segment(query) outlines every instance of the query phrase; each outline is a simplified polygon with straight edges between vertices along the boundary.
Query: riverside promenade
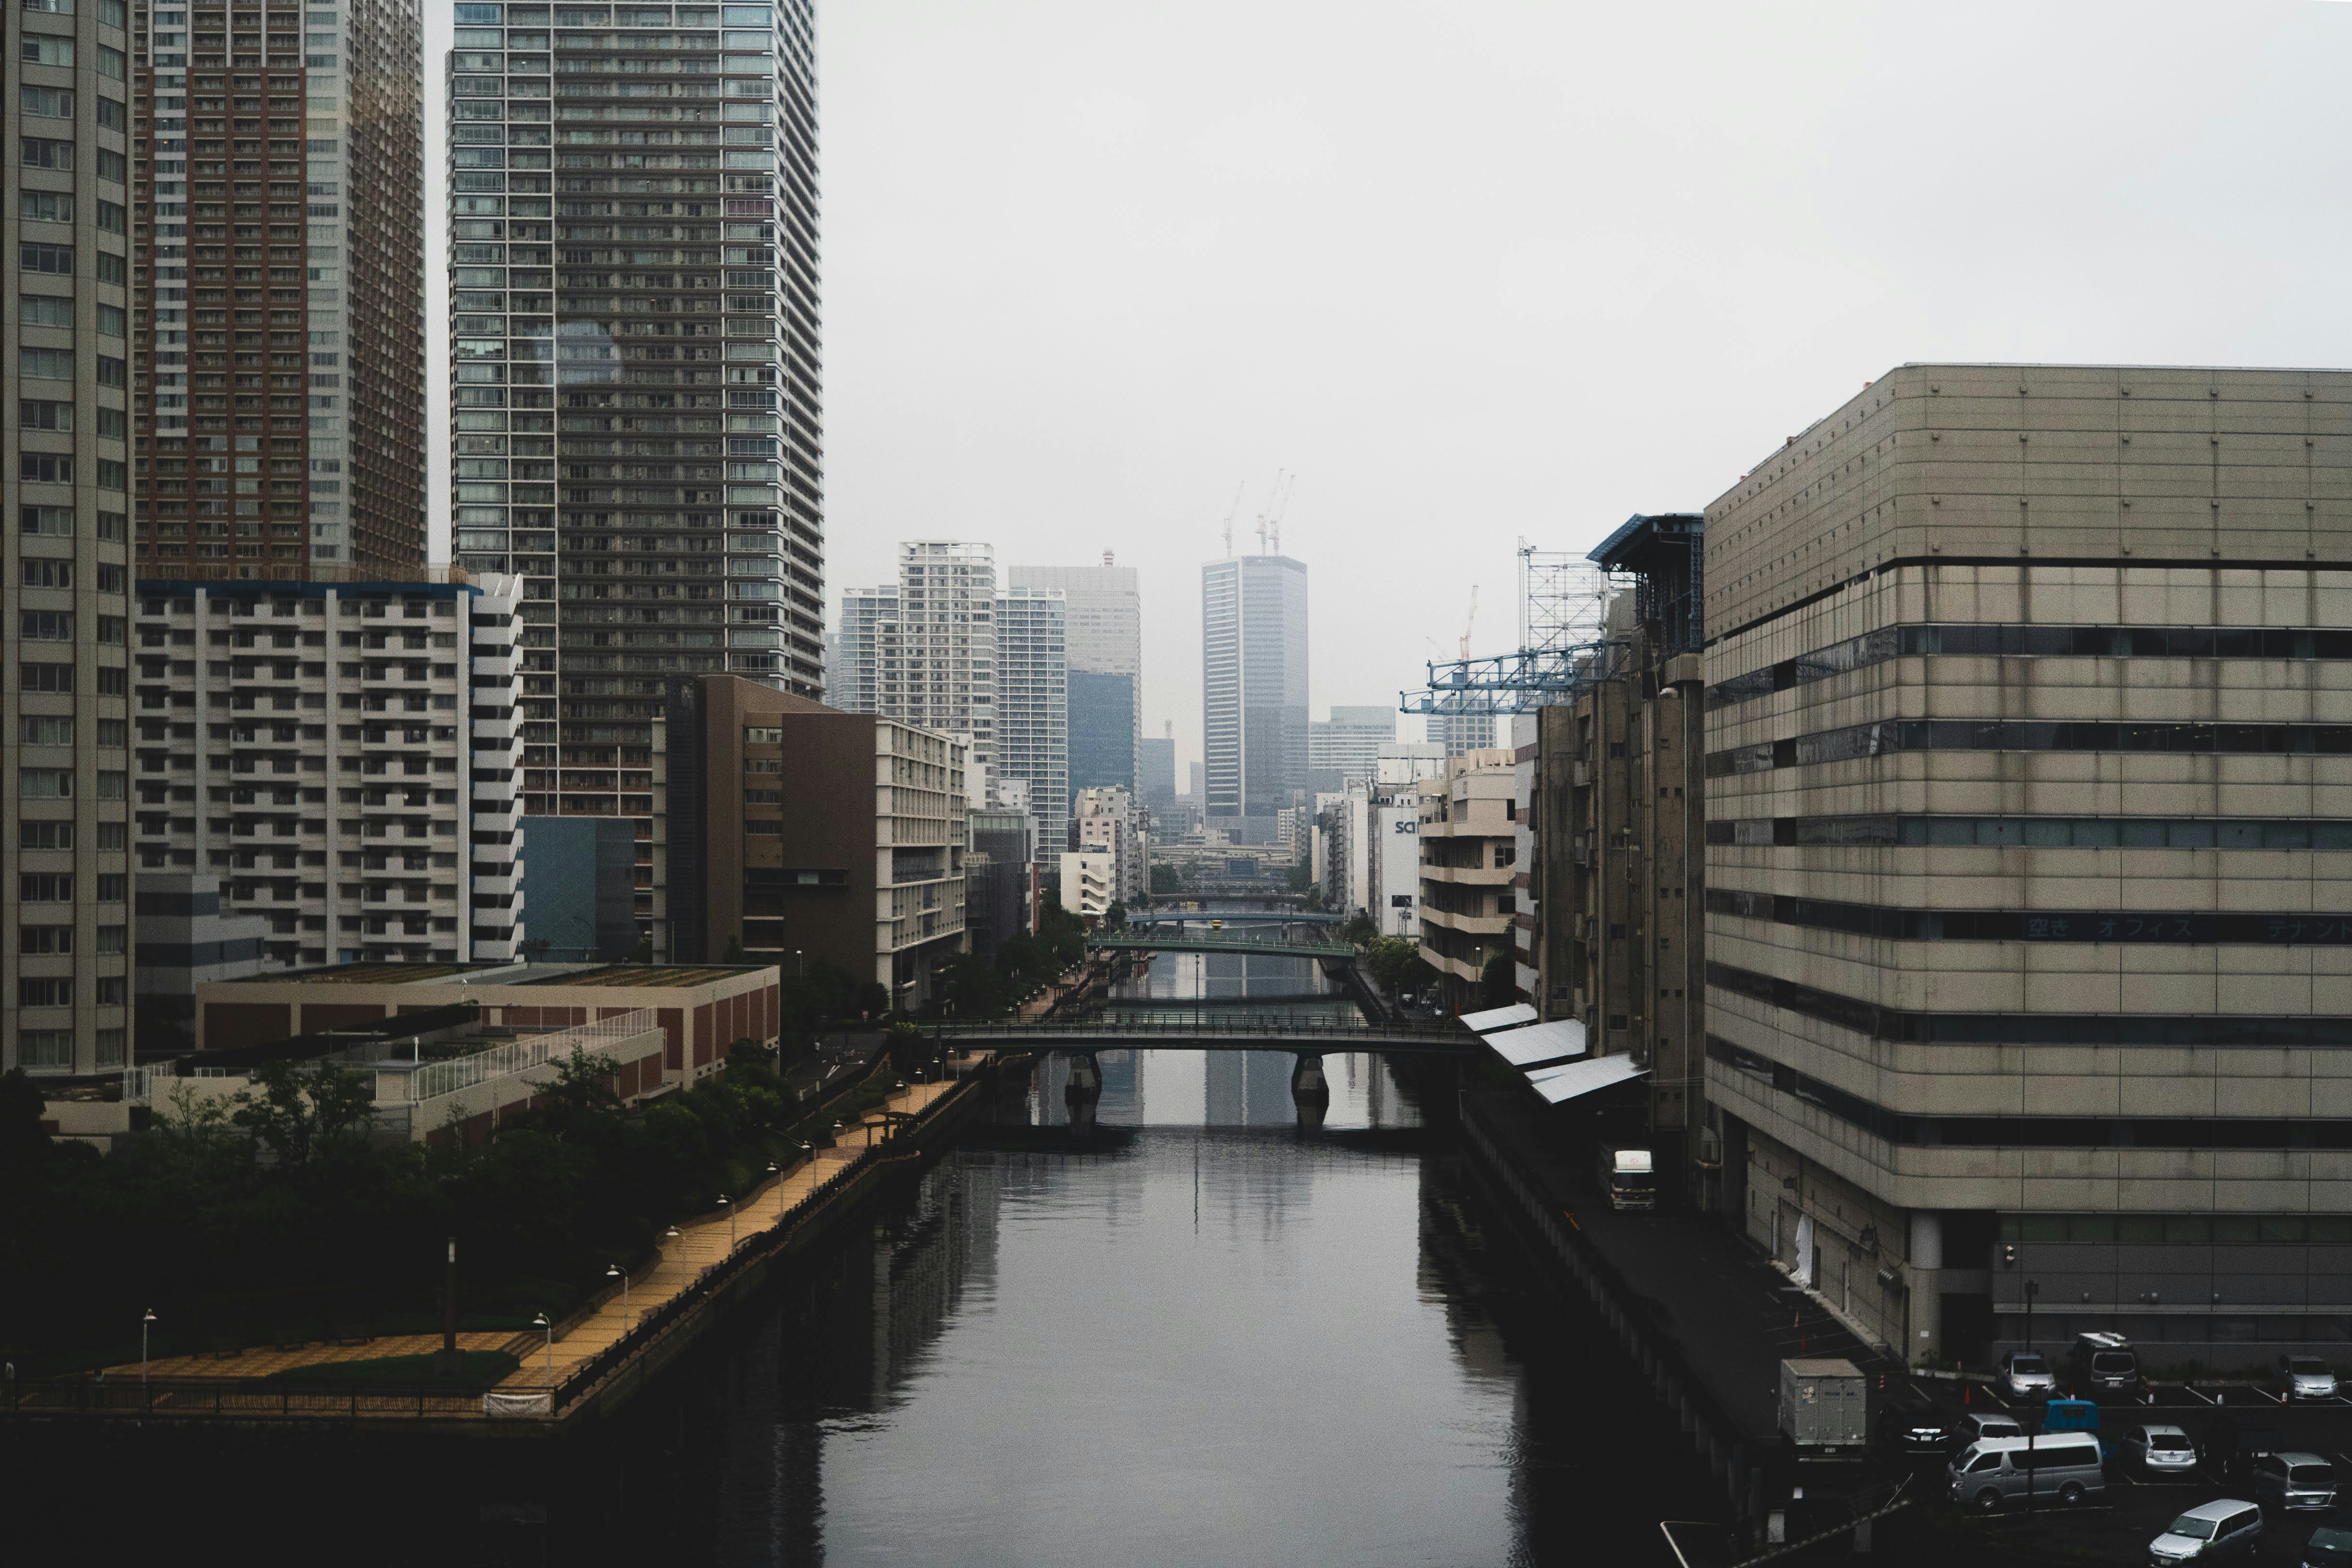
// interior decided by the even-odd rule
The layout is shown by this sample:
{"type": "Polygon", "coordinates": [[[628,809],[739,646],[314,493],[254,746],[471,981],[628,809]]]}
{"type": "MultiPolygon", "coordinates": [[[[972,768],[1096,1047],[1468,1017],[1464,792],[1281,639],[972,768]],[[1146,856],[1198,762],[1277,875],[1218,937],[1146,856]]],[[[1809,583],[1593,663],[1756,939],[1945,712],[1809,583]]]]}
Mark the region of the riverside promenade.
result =
{"type": "Polygon", "coordinates": [[[442,1348],[439,1334],[383,1336],[355,1344],[313,1343],[245,1352],[226,1376],[221,1361],[196,1355],[111,1366],[100,1375],[15,1385],[3,1415],[109,1415],[192,1420],[349,1419],[439,1422],[569,1415],[617,1391],[633,1391],[708,1326],[719,1307],[751,1284],[835,1205],[869,1188],[886,1168],[924,1157],[935,1127],[977,1100],[987,1067],[976,1076],[898,1086],[856,1126],[718,1211],[677,1223],[649,1263],[552,1328],[459,1334],[461,1349],[512,1353],[520,1364],[486,1394],[419,1384],[338,1384],[333,1364],[430,1353],[442,1348]]]}

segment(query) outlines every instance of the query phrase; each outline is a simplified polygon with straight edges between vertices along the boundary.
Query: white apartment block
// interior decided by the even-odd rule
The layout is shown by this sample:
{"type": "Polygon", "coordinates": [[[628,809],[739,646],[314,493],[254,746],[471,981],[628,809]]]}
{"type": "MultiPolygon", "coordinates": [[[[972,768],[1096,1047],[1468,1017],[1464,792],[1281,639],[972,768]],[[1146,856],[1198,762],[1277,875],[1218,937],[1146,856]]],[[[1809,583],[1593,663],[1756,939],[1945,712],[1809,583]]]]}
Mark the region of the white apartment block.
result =
{"type": "Polygon", "coordinates": [[[1076,850],[1105,853],[1111,857],[1112,898],[1130,904],[1140,899],[1148,889],[1147,838],[1140,814],[1131,795],[1117,787],[1100,787],[1081,791],[1074,805],[1072,836],[1076,850]]]}
{"type": "Polygon", "coordinates": [[[264,916],[263,971],[351,962],[479,962],[512,960],[523,937],[517,783],[520,579],[495,575],[468,583],[310,583],[141,581],[132,637],[134,860],[142,870],[217,877],[227,911],[264,916]]]}
{"type": "Polygon", "coordinates": [[[846,711],[871,713],[968,739],[971,795],[984,804],[997,772],[997,659],[995,617],[997,574],[992,545],[948,541],[912,541],[900,543],[898,585],[845,592],[835,664],[839,682],[828,700],[846,711]]]}

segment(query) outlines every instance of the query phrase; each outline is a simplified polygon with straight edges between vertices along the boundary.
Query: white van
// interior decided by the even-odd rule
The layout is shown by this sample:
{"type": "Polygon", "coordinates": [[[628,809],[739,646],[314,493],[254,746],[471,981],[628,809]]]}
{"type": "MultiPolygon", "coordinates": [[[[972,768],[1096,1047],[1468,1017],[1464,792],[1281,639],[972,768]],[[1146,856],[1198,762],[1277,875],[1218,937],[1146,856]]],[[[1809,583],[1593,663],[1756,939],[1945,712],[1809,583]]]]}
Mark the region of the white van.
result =
{"type": "Polygon", "coordinates": [[[1990,1512],[2008,1501],[2053,1500],[2072,1506],[2104,1492],[2104,1472],[2098,1437],[2091,1432],[2070,1432],[2026,1437],[1979,1439],[1957,1455],[1947,1467],[1952,1500],[1990,1512]]]}

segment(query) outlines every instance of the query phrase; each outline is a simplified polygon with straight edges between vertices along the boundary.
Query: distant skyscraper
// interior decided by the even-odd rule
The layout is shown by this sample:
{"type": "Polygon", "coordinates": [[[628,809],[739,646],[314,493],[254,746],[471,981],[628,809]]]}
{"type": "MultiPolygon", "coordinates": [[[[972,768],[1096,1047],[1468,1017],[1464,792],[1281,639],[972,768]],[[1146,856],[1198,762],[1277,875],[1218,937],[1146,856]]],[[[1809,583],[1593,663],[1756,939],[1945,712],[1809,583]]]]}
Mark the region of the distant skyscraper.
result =
{"type": "Polygon", "coordinates": [[[1444,746],[1448,757],[1458,756],[1468,751],[1489,749],[1496,745],[1496,724],[1492,714],[1431,714],[1426,719],[1426,738],[1429,742],[1444,746]]]}
{"type": "Polygon", "coordinates": [[[996,755],[999,779],[1025,781],[1029,786],[1029,808],[1040,843],[1058,847],[1065,841],[1072,793],[1070,783],[1071,727],[1066,650],[1066,605],[1060,592],[1013,586],[995,596],[996,755]]]}
{"type": "Polygon", "coordinates": [[[1206,563],[1202,569],[1205,815],[1210,817],[1270,817],[1308,786],[1309,730],[1307,712],[1307,585],[1306,565],[1286,557],[1260,554],[1206,563]]]}
{"type": "Polygon", "coordinates": [[[969,739],[971,781],[996,776],[996,570],[992,545],[948,541],[912,541],[900,543],[898,584],[844,593],[836,661],[844,687],[833,694],[833,705],[849,711],[870,712],[969,739]]]}
{"type": "Polygon", "coordinates": [[[1108,551],[1102,565],[1090,567],[1012,566],[1007,569],[1010,587],[1063,592],[1068,607],[1070,789],[1116,785],[1136,793],[1140,725],[1140,606],[1136,570],[1116,567],[1108,551]]]}
{"type": "Polygon", "coordinates": [[[1139,796],[1147,807],[1158,809],[1172,800],[1176,795],[1175,744],[1171,723],[1169,733],[1161,737],[1145,737],[1140,743],[1139,772],[1139,796]]]}
{"type": "Polygon", "coordinates": [[[139,2],[133,11],[137,132],[133,206],[142,298],[132,320],[142,475],[137,574],[142,578],[311,580],[420,579],[425,563],[422,38],[417,0],[274,0],[226,13],[139,2]]]}
{"type": "MultiPolygon", "coordinates": [[[[648,860],[655,807],[652,747],[668,679],[729,672],[813,698],[823,686],[823,543],[818,349],[814,1],[576,8],[456,2],[448,82],[448,216],[453,547],[461,566],[524,576],[524,789],[530,812],[614,814],[635,820],[648,860]],[[558,98],[562,151],[550,168],[558,98]]],[[[651,889],[638,896],[641,920],[655,918],[651,889]]]]}
{"type": "Polygon", "coordinates": [[[0,300],[18,385],[11,458],[0,471],[6,514],[18,521],[0,533],[7,595],[5,686],[10,696],[0,773],[7,826],[0,843],[0,917],[5,917],[0,1067],[36,1074],[117,1072],[127,1064],[131,1018],[127,826],[130,464],[127,321],[131,310],[128,234],[126,58],[131,44],[121,5],[10,6],[4,76],[17,151],[0,161],[0,198],[15,232],[18,266],[0,274],[0,300]]]}
{"type": "Polygon", "coordinates": [[[1313,722],[1310,732],[1310,773],[1317,791],[1338,794],[1350,779],[1370,781],[1380,746],[1395,739],[1396,711],[1384,707],[1335,705],[1329,710],[1330,721],[1313,722]]]}

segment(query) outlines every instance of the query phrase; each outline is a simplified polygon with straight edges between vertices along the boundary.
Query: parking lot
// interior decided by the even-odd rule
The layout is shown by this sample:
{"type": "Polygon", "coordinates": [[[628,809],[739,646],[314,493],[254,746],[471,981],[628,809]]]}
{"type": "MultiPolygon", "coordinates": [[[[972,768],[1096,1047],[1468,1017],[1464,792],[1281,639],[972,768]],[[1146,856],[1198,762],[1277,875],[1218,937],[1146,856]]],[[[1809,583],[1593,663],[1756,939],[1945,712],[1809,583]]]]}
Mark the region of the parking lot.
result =
{"type": "MultiPolygon", "coordinates": [[[[1944,1456],[1918,1456],[1916,1465],[1920,1500],[1887,1542],[1923,1563],[1999,1561],[2146,1564],[2149,1542],[2180,1512],[2220,1499],[2255,1500],[2250,1486],[2225,1475],[2220,1447],[2234,1427],[2242,1452],[2310,1452],[2335,1465],[2343,1504],[2352,1509],[2352,1401],[2341,1396],[2288,1401],[2273,1386],[2239,1382],[2157,1383],[2137,1398],[2105,1397],[2098,1401],[2101,1438],[2111,1447],[2126,1428],[2143,1425],[2178,1426],[2199,1447],[2197,1469],[2179,1478],[2149,1476],[2115,1457],[2106,1462],[2105,1494],[2071,1509],[2050,1498],[2031,1510],[2016,1500],[1988,1515],[1949,1500],[1944,1456]]],[[[1989,1383],[1920,1379],[1908,1393],[1888,1393],[1881,1421],[1925,1408],[1957,1430],[1965,1415],[2012,1415],[2030,1431],[2038,1429],[2039,1406],[2004,1399],[1989,1383]]],[[[2262,1543],[2252,1561],[2296,1563],[2311,1533],[2327,1512],[2266,1510],[2262,1543]]]]}

